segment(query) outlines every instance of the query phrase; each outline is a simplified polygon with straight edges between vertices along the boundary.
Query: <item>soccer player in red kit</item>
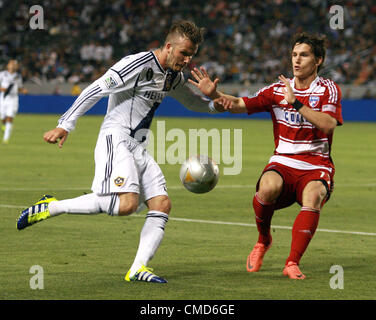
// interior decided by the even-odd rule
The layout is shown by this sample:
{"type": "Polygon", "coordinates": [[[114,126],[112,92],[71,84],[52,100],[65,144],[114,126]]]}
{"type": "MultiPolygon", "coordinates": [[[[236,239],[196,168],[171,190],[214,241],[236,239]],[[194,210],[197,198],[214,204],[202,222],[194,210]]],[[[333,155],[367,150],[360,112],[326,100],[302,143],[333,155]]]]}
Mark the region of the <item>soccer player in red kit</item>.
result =
{"type": "Polygon", "coordinates": [[[265,254],[272,244],[270,229],[271,221],[275,210],[287,207],[296,202],[302,207],[293,224],[291,250],[282,273],[292,279],[304,279],[305,275],[299,270],[299,263],[316,230],[323,205],[328,200],[333,189],[334,164],[330,155],[334,129],[343,123],[341,112],[341,92],[339,86],[332,81],[318,76],[318,71],[322,67],[325,57],[325,49],[324,40],[312,35],[302,33],[295,36],[292,45],[291,58],[294,78],[288,79],[280,74],[279,81],[261,89],[253,96],[239,98],[217,91],[218,78],[212,81],[204,69],[193,69],[192,74],[196,81],[189,81],[197,87],[212,87],[210,98],[215,99],[216,108],[220,104],[224,112],[252,114],[258,112],[270,112],[273,123],[275,150],[257,183],[253,204],[259,236],[256,244],[247,259],[247,269],[250,273],[259,271],[265,254]]]}

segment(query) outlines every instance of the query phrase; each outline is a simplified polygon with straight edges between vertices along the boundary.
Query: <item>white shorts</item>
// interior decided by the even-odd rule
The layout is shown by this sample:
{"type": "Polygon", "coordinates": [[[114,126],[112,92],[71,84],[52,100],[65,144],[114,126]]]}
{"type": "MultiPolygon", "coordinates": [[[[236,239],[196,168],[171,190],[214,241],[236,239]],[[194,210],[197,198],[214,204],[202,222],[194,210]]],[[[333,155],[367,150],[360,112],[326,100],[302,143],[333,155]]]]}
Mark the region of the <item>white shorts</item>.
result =
{"type": "Polygon", "coordinates": [[[5,98],[1,98],[0,105],[0,115],[1,119],[6,119],[4,118],[9,117],[14,118],[18,111],[19,105],[19,101],[18,97],[8,97],[8,96],[5,98]]]}
{"type": "Polygon", "coordinates": [[[107,131],[99,134],[95,150],[95,176],[92,185],[92,191],[97,194],[102,195],[107,195],[113,193],[120,193],[131,192],[140,194],[140,203],[160,195],[167,195],[166,181],[162,172],[159,166],[142,145],[140,145],[137,141],[130,137],[125,138],[124,135],[113,133],[107,131]]]}

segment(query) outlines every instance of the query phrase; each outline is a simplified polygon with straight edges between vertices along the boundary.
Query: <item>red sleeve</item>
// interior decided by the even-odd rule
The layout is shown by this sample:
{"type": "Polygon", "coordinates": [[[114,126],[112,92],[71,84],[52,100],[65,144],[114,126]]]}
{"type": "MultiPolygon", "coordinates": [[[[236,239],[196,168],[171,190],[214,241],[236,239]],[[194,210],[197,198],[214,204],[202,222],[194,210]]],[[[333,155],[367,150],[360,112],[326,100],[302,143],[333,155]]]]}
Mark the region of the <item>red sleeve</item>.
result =
{"type": "Polygon", "coordinates": [[[273,86],[271,85],[272,86],[265,87],[261,89],[252,96],[246,97],[242,97],[247,109],[248,109],[248,113],[249,115],[254,113],[263,112],[269,112],[272,104],[273,94],[273,86]]]}
{"type": "Polygon", "coordinates": [[[332,81],[330,81],[326,90],[323,101],[322,105],[322,109],[321,111],[330,115],[336,119],[338,123],[338,125],[342,125],[343,123],[342,113],[341,100],[341,90],[339,86],[335,83],[332,81]]]}

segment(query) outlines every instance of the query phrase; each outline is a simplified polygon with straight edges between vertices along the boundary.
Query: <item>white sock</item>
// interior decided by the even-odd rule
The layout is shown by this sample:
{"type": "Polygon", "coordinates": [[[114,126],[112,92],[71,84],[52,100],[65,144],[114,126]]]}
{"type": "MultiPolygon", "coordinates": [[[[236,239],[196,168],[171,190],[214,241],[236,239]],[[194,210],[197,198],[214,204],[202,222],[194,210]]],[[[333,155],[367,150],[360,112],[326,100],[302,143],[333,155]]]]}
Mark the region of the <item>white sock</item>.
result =
{"type": "Polygon", "coordinates": [[[54,201],[50,203],[48,207],[50,212],[50,216],[56,216],[63,213],[76,214],[92,214],[107,213],[110,215],[118,215],[120,201],[118,194],[113,194],[104,196],[100,196],[93,193],[91,193],[76,198],[58,201],[54,201]]]}
{"type": "Polygon", "coordinates": [[[142,265],[147,266],[148,263],[153,257],[160,245],[164,236],[164,229],[166,224],[168,220],[168,214],[158,211],[149,211],[146,217],[146,220],[141,232],[140,236],[140,240],[138,250],[134,261],[131,267],[130,276],[132,277],[142,265]]]}
{"type": "Polygon", "coordinates": [[[5,125],[5,129],[3,138],[3,142],[4,141],[10,140],[9,139],[11,135],[13,125],[14,124],[10,122],[6,122],[5,125]]]}

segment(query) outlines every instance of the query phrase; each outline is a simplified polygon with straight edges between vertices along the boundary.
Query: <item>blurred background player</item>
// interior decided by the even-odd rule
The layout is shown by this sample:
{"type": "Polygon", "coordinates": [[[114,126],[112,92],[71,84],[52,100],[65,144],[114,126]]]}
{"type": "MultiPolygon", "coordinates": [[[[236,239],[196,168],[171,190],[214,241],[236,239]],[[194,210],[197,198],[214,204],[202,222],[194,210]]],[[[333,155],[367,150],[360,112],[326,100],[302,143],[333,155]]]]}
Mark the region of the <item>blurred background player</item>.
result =
{"type": "Polygon", "coordinates": [[[26,94],[27,90],[23,87],[23,83],[21,75],[17,72],[19,67],[17,60],[10,60],[7,65],[6,70],[0,72],[0,113],[2,124],[2,131],[4,132],[3,139],[3,143],[8,144],[11,135],[13,124],[13,120],[18,111],[19,105],[19,93],[26,94]]]}
{"type": "Polygon", "coordinates": [[[325,57],[325,49],[324,40],[312,35],[302,33],[295,36],[292,46],[291,59],[294,78],[289,80],[280,74],[279,81],[263,88],[252,96],[239,98],[216,91],[216,83],[211,81],[204,68],[192,70],[192,74],[197,81],[188,80],[193,84],[210,91],[210,97],[217,100],[224,109],[234,113],[243,113],[270,112],[273,121],[275,149],[257,184],[253,204],[259,236],[256,244],[247,259],[247,269],[250,273],[259,271],[265,254],[272,244],[270,229],[271,221],[275,210],[285,208],[296,202],[301,205],[301,209],[295,220],[292,230],[291,250],[282,273],[292,279],[304,279],[305,275],[299,270],[299,262],[314,234],[319,221],[320,212],[324,204],[329,198],[333,188],[334,166],[331,156],[331,146],[335,127],[343,123],[341,112],[341,90],[335,82],[318,76],[317,72],[322,67],[325,57]]]}
{"type": "Polygon", "coordinates": [[[140,237],[139,247],[134,262],[125,277],[125,281],[142,281],[164,283],[168,281],[154,274],[147,265],[158,249],[163,238],[171,207],[171,202],[168,196],[165,178],[159,166],[146,150],[143,143],[155,112],[164,97],[168,95],[175,98],[191,110],[202,112],[216,112],[211,101],[196,92],[185,79],[182,71],[188,64],[196,53],[199,45],[203,40],[203,30],[190,21],[181,21],[173,24],[162,46],[154,51],[142,52],[127,56],[114,65],[101,77],[86,88],[67,111],[59,120],[57,127],[44,134],[44,140],[49,143],[58,143],[61,148],[68,137],[68,133],[74,129],[78,118],[91,108],[102,97],[109,96],[108,109],[100,130],[95,151],[95,175],[92,186],[93,193],[84,195],[77,198],[58,201],[53,197],[45,196],[34,205],[22,212],[16,227],[20,230],[42,220],[65,213],[82,214],[94,214],[105,212],[112,216],[130,215],[138,210],[139,205],[146,204],[149,210],[140,237]]]}

